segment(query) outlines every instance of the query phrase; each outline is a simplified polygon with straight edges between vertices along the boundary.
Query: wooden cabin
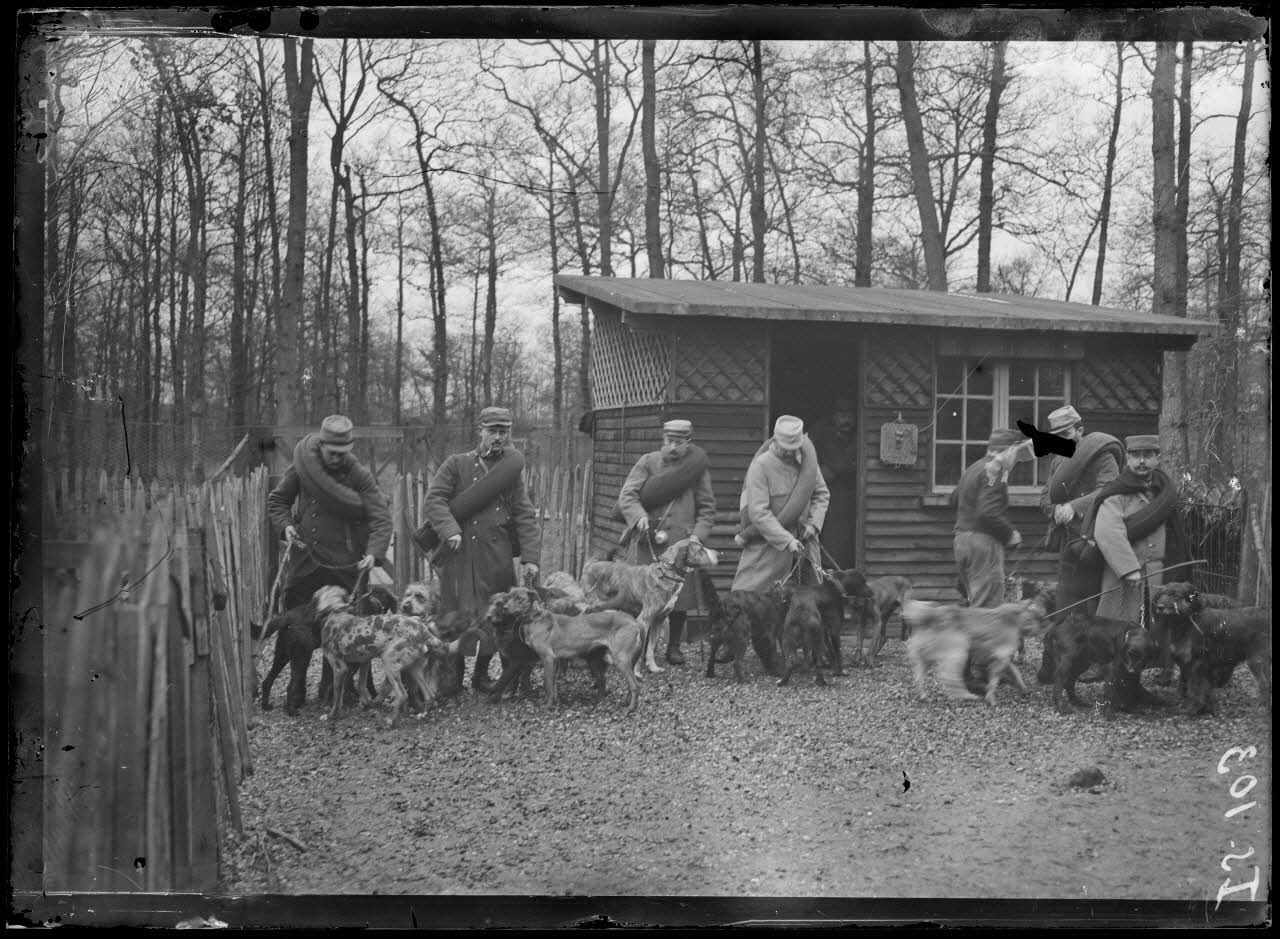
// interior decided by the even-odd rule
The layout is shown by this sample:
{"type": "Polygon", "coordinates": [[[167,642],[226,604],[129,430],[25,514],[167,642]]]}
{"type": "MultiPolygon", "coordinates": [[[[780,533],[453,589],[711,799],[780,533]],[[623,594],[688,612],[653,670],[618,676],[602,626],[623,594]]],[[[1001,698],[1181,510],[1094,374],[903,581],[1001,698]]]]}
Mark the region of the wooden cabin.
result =
{"type": "MultiPolygon", "coordinates": [[[[795,414],[810,427],[827,417],[832,402],[842,396],[856,401],[860,456],[855,485],[855,564],[869,575],[909,575],[921,599],[957,598],[952,542],[955,513],[946,502],[964,467],[983,455],[992,426],[1014,426],[1018,418],[1045,429],[1047,413],[1067,402],[1081,411],[1086,431],[1102,430],[1117,436],[1158,432],[1163,352],[1187,349],[1215,327],[1206,322],[1020,296],[951,294],[897,289],[557,276],[554,283],[565,302],[588,305],[595,319],[591,365],[594,494],[592,552],[601,555],[616,547],[623,526],[613,518],[613,503],[636,458],[660,445],[662,421],[679,417],[693,421],[695,440],[709,452],[718,507],[712,546],[723,553],[716,583],[728,587],[740,552],[734,543],[741,486],[748,465],[780,414],[795,414]]],[[[1039,549],[1047,524],[1037,505],[1050,457],[1020,465],[1010,481],[1012,520],[1022,533],[1025,545],[1011,555],[1006,570],[1028,578],[1055,578],[1057,558],[1039,549]]]]}

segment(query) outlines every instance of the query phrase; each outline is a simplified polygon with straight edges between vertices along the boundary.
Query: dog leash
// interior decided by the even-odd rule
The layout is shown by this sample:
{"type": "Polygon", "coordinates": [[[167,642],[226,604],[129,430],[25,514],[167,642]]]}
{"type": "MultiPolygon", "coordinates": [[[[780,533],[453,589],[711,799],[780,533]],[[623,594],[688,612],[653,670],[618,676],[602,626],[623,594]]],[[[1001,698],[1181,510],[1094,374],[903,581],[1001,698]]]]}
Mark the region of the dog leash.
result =
{"type": "MultiPolygon", "coordinates": [[[[1113,587],[1093,595],[1074,602],[1055,611],[1053,615],[1056,616],[1082,604],[1129,585],[1127,581],[1123,581],[1113,587]]],[[[1200,564],[1207,564],[1206,560],[1198,559],[1181,563],[1157,570],[1140,574],[1140,581],[1151,577],[1184,567],[1200,564]]]]}

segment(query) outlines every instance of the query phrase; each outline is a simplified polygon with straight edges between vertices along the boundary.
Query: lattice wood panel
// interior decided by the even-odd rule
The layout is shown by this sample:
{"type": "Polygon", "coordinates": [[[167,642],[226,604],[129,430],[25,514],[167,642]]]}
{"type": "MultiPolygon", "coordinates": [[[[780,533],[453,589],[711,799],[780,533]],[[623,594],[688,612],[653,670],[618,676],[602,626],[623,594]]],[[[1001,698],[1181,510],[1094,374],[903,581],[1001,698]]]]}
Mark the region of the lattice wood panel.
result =
{"type": "Polygon", "coordinates": [[[594,407],[603,408],[659,403],[665,400],[672,359],[670,336],[665,333],[636,331],[624,325],[618,317],[596,316],[590,371],[594,407]]]}
{"type": "Polygon", "coordinates": [[[680,333],[678,343],[674,398],[680,401],[708,401],[730,403],[760,403],[766,399],[767,344],[764,331],[735,321],[732,325],[703,327],[680,333]]]}
{"type": "Polygon", "coordinates": [[[1079,364],[1079,406],[1081,410],[1101,411],[1106,410],[1159,412],[1162,390],[1161,362],[1158,355],[1145,352],[1121,357],[1089,358],[1079,364]]]}
{"type": "Polygon", "coordinates": [[[910,340],[898,337],[878,336],[870,341],[867,349],[865,382],[866,400],[869,405],[893,408],[928,407],[932,405],[933,370],[931,341],[922,334],[910,340]]]}

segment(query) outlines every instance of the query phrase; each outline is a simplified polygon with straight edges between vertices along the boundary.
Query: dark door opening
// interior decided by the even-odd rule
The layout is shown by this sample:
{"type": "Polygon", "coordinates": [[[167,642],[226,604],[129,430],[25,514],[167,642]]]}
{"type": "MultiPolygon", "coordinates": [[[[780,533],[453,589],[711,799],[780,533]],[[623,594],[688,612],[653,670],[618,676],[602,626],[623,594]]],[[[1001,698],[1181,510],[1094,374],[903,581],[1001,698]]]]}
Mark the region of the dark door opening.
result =
{"type": "Polygon", "coordinates": [[[769,433],[779,415],[788,414],[801,418],[818,454],[818,458],[832,496],[822,534],[822,542],[828,556],[823,563],[844,569],[856,563],[857,521],[861,509],[860,462],[860,376],[858,372],[859,350],[856,328],[845,324],[807,323],[774,323],[772,329],[769,392],[769,433]],[[837,404],[847,405],[843,419],[837,412],[837,404]]]}

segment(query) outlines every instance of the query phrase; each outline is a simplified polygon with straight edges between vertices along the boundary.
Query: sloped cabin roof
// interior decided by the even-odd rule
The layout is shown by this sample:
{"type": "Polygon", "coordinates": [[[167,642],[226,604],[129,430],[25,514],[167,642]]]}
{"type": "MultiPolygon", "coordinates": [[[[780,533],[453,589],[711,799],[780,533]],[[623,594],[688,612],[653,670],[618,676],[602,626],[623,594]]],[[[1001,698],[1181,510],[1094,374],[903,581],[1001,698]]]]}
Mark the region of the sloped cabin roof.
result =
{"type": "Polygon", "coordinates": [[[553,278],[561,297],[571,303],[592,302],[621,310],[624,322],[642,323],[646,317],[685,316],[958,328],[1145,335],[1167,349],[1187,348],[1198,338],[1220,328],[1212,322],[1016,295],[951,293],[874,287],[789,285],[710,281],[594,277],[560,274],[553,278]]]}

